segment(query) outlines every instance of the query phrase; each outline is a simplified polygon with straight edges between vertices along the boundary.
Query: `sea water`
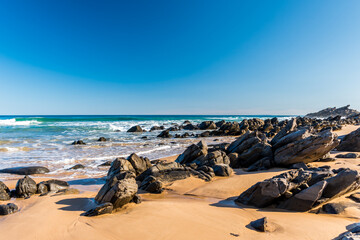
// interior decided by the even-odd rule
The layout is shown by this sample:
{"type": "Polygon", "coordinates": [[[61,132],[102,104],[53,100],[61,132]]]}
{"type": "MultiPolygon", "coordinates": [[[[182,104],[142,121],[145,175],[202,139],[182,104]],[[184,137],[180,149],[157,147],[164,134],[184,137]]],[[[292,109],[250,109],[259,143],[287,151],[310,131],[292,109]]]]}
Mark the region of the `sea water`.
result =
{"type": "MultiPolygon", "coordinates": [[[[161,131],[149,132],[151,126],[163,126],[167,128],[176,124],[181,125],[186,119],[195,124],[208,120],[215,121],[239,121],[255,117],[263,119],[275,117],[282,120],[292,116],[271,116],[267,115],[255,116],[234,115],[218,116],[173,115],[165,116],[136,115],[96,116],[0,116],[0,169],[9,167],[28,166],[44,166],[50,169],[50,174],[70,178],[85,175],[90,177],[100,176],[104,174],[104,169],[97,166],[103,162],[113,160],[117,157],[126,157],[133,152],[141,156],[147,157],[152,160],[181,153],[190,144],[200,140],[195,138],[179,139],[162,139],[156,137],[161,131]],[[148,132],[141,133],[127,133],[128,128],[139,125],[148,132]],[[78,162],[87,167],[81,170],[67,170],[78,162]],[[87,145],[75,146],[70,144],[75,140],[83,140],[87,145]],[[110,140],[105,142],[97,142],[98,137],[104,137],[110,140]]],[[[0,179],[8,178],[9,174],[0,174],[0,179]]],[[[183,134],[185,130],[171,133],[183,134]]],[[[205,138],[209,142],[217,138],[205,138]]],[[[186,131],[189,132],[198,133],[202,131],[186,131]]]]}

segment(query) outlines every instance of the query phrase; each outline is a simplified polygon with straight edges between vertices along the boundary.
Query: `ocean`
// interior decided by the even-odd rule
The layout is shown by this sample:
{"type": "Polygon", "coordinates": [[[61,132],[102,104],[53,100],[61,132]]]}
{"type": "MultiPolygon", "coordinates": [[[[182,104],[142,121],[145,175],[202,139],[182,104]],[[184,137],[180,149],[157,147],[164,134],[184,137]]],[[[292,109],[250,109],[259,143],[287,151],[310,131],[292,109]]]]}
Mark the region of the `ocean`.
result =
{"type": "MultiPolygon", "coordinates": [[[[240,122],[244,119],[257,117],[263,119],[278,117],[280,121],[293,116],[273,115],[275,116],[265,115],[184,115],[107,115],[85,116],[80,116],[0,116],[0,169],[9,167],[28,166],[44,166],[50,169],[50,174],[67,178],[72,178],[84,175],[91,177],[96,177],[104,174],[104,169],[97,166],[107,160],[112,160],[118,157],[125,157],[134,152],[141,156],[147,157],[151,160],[169,156],[181,153],[190,144],[199,140],[194,138],[180,139],[161,139],[156,137],[161,131],[138,133],[127,133],[128,129],[136,124],[148,131],[153,126],[162,126],[169,127],[175,124],[181,125],[186,119],[194,123],[199,123],[206,120],[217,121],[223,120],[240,122]],[[67,170],[72,166],[78,163],[84,164],[87,168],[80,170],[67,170]],[[87,145],[78,146],[70,145],[75,140],[83,140],[87,145]],[[104,137],[110,140],[105,142],[97,142],[98,137],[104,137]],[[146,135],[147,139],[143,139],[146,135]]],[[[0,174],[0,179],[9,178],[8,174],[0,174]]],[[[206,138],[206,142],[210,143],[217,138],[206,138]]],[[[202,131],[189,131],[197,134],[202,131]]],[[[175,132],[182,134],[186,130],[175,132]]]]}

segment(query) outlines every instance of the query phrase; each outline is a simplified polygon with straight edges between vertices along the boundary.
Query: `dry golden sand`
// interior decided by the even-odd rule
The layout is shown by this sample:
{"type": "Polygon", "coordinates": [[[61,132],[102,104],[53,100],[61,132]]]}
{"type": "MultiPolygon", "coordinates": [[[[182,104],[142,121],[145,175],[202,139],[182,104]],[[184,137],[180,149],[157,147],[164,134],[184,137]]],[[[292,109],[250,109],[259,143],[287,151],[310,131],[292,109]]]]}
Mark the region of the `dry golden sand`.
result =
{"type": "MultiPolygon", "coordinates": [[[[148,239],[176,239],[217,239],[302,239],[331,239],[346,231],[346,226],[358,221],[356,217],[358,210],[344,215],[333,215],[289,212],[270,209],[247,208],[236,206],[233,201],[239,194],[257,182],[281,173],[285,169],[273,169],[266,171],[252,173],[236,170],[233,176],[226,178],[217,177],[209,183],[196,178],[190,178],[176,182],[167,186],[165,192],[159,195],[145,193],[141,194],[144,201],[140,205],[129,204],[123,209],[113,214],[89,218],[81,215],[86,210],[93,206],[93,199],[101,185],[73,186],[82,190],[79,194],[55,196],[34,196],[27,200],[17,199],[12,201],[20,207],[20,211],[8,216],[0,217],[0,239],[108,239],[148,239]],[[248,225],[251,221],[266,216],[277,225],[277,230],[272,233],[262,233],[252,230],[248,225]]],[[[351,159],[343,159],[336,162],[324,163],[314,163],[314,165],[331,165],[335,167],[350,166],[356,168],[359,160],[351,159]]],[[[11,179],[7,184],[13,188],[17,181],[11,179]]],[[[348,126],[339,133],[346,134],[349,128],[356,129],[352,126],[348,126]]],[[[346,198],[342,198],[337,201],[350,201],[346,198]]],[[[172,161],[177,157],[173,157],[166,160],[172,161]]]]}

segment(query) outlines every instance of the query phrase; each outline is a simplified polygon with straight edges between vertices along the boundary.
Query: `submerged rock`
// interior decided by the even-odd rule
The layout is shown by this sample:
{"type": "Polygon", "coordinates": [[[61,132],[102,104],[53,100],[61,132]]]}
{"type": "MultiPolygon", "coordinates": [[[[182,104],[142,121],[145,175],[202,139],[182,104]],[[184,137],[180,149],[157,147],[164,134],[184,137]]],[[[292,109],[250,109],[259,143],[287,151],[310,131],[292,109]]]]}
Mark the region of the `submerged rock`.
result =
{"type": "Polygon", "coordinates": [[[29,167],[19,167],[2,169],[1,168],[0,173],[5,173],[21,175],[29,175],[40,174],[44,174],[50,172],[46,167],[38,166],[31,166],[29,167]]]}
{"type": "Polygon", "coordinates": [[[68,169],[68,170],[72,170],[83,169],[85,168],[85,166],[81,164],[77,164],[73,166],[68,169]]]}
{"type": "Polygon", "coordinates": [[[104,142],[108,140],[104,137],[100,137],[97,141],[104,142]]]}
{"type": "Polygon", "coordinates": [[[71,145],[86,145],[85,141],[84,143],[83,140],[76,140],[78,141],[74,141],[71,145]]]}

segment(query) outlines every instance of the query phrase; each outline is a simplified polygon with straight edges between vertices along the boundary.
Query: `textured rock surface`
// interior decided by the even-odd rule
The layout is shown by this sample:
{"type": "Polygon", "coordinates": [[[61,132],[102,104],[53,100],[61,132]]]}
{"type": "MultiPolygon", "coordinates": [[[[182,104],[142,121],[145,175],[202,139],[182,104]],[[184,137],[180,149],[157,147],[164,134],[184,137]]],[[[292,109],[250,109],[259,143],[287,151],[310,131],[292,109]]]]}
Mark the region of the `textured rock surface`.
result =
{"type": "Polygon", "coordinates": [[[360,186],[360,176],[358,172],[354,170],[346,169],[328,170],[324,169],[318,170],[306,170],[301,169],[297,170],[292,170],[274,177],[257,183],[240,195],[235,202],[247,205],[253,205],[257,207],[266,207],[274,204],[276,207],[296,211],[306,211],[320,204],[359,188],[360,186]]]}
{"type": "Polygon", "coordinates": [[[355,115],[360,114],[357,110],[352,109],[348,108],[351,106],[349,105],[346,106],[338,108],[334,107],[332,108],[328,108],[318,111],[320,112],[310,113],[308,114],[304,117],[315,118],[324,118],[340,116],[343,117],[349,117],[355,115]]]}
{"type": "Polygon", "coordinates": [[[143,130],[139,125],[135,125],[137,126],[134,126],[127,130],[127,132],[143,132],[143,130]]]}
{"type": "Polygon", "coordinates": [[[10,199],[10,191],[8,187],[2,182],[0,180],[0,201],[6,201],[10,199]]]}
{"type": "Polygon", "coordinates": [[[263,232],[271,232],[275,231],[275,227],[274,224],[270,223],[266,217],[256,220],[251,222],[250,225],[255,229],[258,231],[263,232]]]}
{"type": "Polygon", "coordinates": [[[342,140],[340,144],[337,148],[337,150],[342,151],[351,151],[360,152],[360,128],[356,130],[345,136],[342,140]]]}
{"type": "Polygon", "coordinates": [[[186,149],[175,161],[181,164],[191,163],[193,161],[198,157],[207,155],[208,151],[208,148],[205,142],[203,141],[201,141],[197,144],[193,144],[186,149]]]}
{"type": "Polygon", "coordinates": [[[109,202],[107,202],[99,205],[92,209],[91,209],[84,214],[86,216],[96,216],[106,214],[112,213],[113,209],[113,204],[109,202]]]}
{"type": "Polygon", "coordinates": [[[8,215],[14,213],[18,211],[18,206],[12,203],[9,203],[5,205],[0,205],[0,215],[8,215]]]}
{"type": "Polygon", "coordinates": [[[25,197],[25,198],[29,197],[37,192],[37,186],[35,181],[28,176],[26,176],[22,179],[19,179],[16,185],[16,193],[17,197],[25,197]]]}

